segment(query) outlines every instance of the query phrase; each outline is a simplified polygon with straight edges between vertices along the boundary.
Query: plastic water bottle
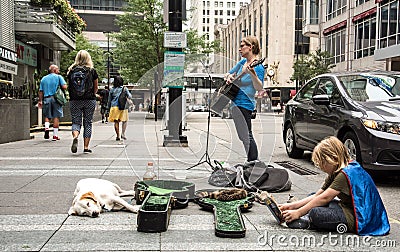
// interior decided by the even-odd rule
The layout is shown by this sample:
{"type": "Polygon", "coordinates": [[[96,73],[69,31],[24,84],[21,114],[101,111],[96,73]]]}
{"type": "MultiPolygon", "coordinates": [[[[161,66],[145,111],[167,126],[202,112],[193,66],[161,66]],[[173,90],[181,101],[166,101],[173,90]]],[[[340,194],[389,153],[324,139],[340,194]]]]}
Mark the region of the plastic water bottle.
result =
{"type": "Polygon", "coordinates": [[[143,180],[152,180],[156,179],[156,175],[154,171],[154,169],[153,162],[148,162],[147,165],[146,171],[144,175],[143,176],[143,180]]]}

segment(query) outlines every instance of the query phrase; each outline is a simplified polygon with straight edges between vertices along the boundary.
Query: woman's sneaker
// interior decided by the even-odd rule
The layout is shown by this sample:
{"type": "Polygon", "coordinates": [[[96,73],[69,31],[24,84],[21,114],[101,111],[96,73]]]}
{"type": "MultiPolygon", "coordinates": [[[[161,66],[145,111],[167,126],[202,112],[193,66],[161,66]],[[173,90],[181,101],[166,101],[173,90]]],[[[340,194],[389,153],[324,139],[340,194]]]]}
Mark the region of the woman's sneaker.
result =
{"type": "Polygon", "coordinates": [[[77,151],[78,142],[78,138],[74,138],[73,141],[71,148],[71,152],[74,153],[78,152],[77,151]]]}
{"type": "Polygon", "coordinates": [[[50,138],[49,135],[49,129],[45,129],[44,139],[49,139],[50,138]]]}

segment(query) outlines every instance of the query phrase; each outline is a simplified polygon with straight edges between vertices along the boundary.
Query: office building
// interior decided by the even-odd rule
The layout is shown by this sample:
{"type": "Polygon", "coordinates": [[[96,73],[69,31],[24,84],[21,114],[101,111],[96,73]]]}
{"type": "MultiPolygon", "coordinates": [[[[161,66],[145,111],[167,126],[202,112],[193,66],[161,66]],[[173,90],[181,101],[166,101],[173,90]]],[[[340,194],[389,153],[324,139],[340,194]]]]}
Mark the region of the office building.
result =
{"type": "Polygon", "coordinates": [[[321,49],[329,52],[333,56],[332,60],[336,65],[334,71],[377,70],[391,70],[400,71],[400,7],[399,0],[374,0],[341,1],[327,0],[318,1],[312,0],[306,0],[305,17],[303,29],[307,35],[318,37],[321,49]]]}

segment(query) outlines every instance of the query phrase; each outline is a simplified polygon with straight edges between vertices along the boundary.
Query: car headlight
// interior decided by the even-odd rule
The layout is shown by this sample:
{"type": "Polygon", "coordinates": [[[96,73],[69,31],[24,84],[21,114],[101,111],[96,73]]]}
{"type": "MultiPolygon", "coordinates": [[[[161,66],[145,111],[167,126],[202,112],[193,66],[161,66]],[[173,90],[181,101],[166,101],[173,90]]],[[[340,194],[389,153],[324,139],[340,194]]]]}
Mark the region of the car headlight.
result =
{"type": "Polygon", "coordinates": [[[368,128],[380,131],[395,134],[399,134],[400,136],[400,123],[388,122],[384,121],[380,121],[368,119],[362,119],[363,123],[364,126],[368,128]]]}

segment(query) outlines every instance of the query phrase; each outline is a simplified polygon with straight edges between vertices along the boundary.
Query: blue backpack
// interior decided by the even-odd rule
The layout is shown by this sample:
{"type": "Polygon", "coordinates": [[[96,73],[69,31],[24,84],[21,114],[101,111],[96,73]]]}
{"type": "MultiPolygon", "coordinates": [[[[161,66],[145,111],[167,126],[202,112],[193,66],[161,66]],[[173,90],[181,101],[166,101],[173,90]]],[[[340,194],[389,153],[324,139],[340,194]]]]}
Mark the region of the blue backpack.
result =
{"type": "Polygon", "coordinates": [[[70,76],[70,85],[71,89],[70,92],[75,99],[89,99],[93,97],[94,96],[93,85],[92,75],[90,69],[90,68],[83,66],[76,66],[72,71],[71,75],[70,76]]]}

